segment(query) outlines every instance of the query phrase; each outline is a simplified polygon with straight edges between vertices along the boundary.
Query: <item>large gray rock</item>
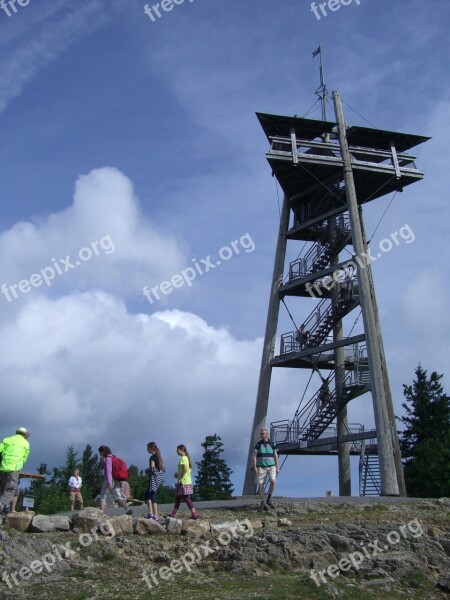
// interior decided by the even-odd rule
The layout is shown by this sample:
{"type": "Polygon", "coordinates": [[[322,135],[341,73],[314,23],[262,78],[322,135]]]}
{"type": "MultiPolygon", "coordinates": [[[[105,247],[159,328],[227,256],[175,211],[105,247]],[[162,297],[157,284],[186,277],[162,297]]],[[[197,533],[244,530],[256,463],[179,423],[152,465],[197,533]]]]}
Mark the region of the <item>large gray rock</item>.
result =
{"type": "Polygon", "coordinates": [[[67,516],[53,515],[49,516],[45,515],[36,515],[32,520],[30,527],[30,531],[38,533],[47,533],[57,531],[70,531],[71,527],[71,519],[67,516]]]}
{"type": "Polygon", "coordinates": [[[346,537],[333,533],[328,533],[328,537],[330,545],[336,550],[340,552],[350,552],[352,548],[352,544],[350,540],[346,537]]]}
{"type": "Polygon", "coordinates": [[[210,533],[210,521],[200,521],[190,520],[188,521],[183,521],[181,530],[181,534],[191,537],[199,537],[210,533]]]}
{"type": "Polygon", "coordinates": [[[73,516],[73,529],[75,533],[88,533],[99,528],[102,524],[106,524],[109,520],[108,518],[100,509],[92,507],[88,507],[73,516]]]}
{"type": "Polygon", "coordinates": [[[128,515],[123,515],[119,516],[113,517],[109,519],[109,524],[113,531],[116,536],[120,536],[129,535],[133,534],[133,524],[132,517],[128,515]]]}
{"type": "Polygon", "coordinates": [[[278,522],[277,524],[277,520],[274,519],[269,517],[263,520],[263,525],[265,529],[272,529],[277,528],[278,522]]]}
{"type": "Polygon", "coordinates": [[[263,528],[263,522],[260,520],[252,520],[251,519],[250,524],[253,529],[254,530],[263,528]]]}
{"type": "Polygon", "coordinates": [[[165,525],[166,527],[167,533],[176,534],[180,534],[182,529],[183,523],[183,521],[179,519],[171,517],[167,517],[165,525]]]}
{"type": "Polygon", "coordinates": [[[450,555],[450,539],[446,538],[440,538],[436,541],[438,541],[443,549],[447,555],[450,555]]]}
{"type": "Polygon", "coordinates": [[[135,532],[139,535],[146,535],[167,534],[166,530],[160,523],[153,520],[154,519],[148,519],[142,518],[137,520],[135,527],[135,532]]]}
{"type": "Polygon", "coordinates": [[[450,576],[446,575],[445,576],[440,578],[437,582],[436,584],[436,588],[439,589],[448,594],[450,593],[450,576]]]}
{"type": "Polygon", "coordinates": [[[215,534],[219,534],[224,531],[229,532],[233,534],[235,531],[236,535],[240,533],[239,523],[236,519],[235,521],[230,521],[219,523],[211,524],[210,529],[211,527],[211,533],[215,534]]]}
{"type": "Polygon", "coordinates": [[[15,530],[22,532],[28,531],[29,528],[34,516],[35,516],[35,512],[31,511],[23,511],[21,512],[14,512],[8,514],[5,520],[5,524],[15,530]]]}

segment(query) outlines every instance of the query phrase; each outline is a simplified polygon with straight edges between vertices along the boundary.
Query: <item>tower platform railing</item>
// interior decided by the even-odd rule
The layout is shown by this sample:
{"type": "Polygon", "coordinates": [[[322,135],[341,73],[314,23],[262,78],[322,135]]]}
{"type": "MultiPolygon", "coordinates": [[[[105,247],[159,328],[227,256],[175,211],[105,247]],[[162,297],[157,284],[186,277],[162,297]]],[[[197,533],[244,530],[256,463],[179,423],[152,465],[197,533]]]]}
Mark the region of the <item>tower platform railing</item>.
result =
{"type": "Polygon", "coordinates": [[[301,410],[299,409],[291,421],[280,421],[274,431],[274,435],[286,442],[294,442],[298,440],[306,440],[317,439],[336,417],[338,411],[352,399],[370,390],[370,385],[367,361],[367,352],[364,346],[353,350],[352,369],[343,373],[341,377],[342,384],[340,388],[336,390],[335,381],[335,371],[327,378],[328,390],[324,392],[323,383],[301,410]]]}
{"type": "Polygon", "coordinates": [[[320,242],[315,243],[304,256],[291,262],[289,268],[289,282],[291,282],[322,270],[330,261],[331,257],[338,254],[349,241],[351,238],[351,232],[350,221],[348,215],[340,215],[337,219],[337,225],[336,230],[330,239],[324,243],[320,242]]]}
{"type": "Polygon", "coordinates": [[[337,297],[331,300],[327,298],[322,299],[310,314],[303,323],[304,327],[304,331],[292,331],[281,335],[280,352],[280,356],[292,352],[299,352],[305,349],[312,349],[324,344],[330,338],[329,334],[335,324],[360,304],[356,281],[351,280],[345,284],[345,289],[340,289],[337,297]]]}
{"type": "MultiPolygon", "coordinates": [[[[291,137],[277,136],[270,136],[271,145],[270,149],[266,154],[267,158],[274,159],[288,160],[296,164],[301,161],[306,162],[322,162],[326,164],[342,164],[340,147],[337,141],[326,142],[315,140],[296,139],[294,146],[291,137]]],[[[359,164],[381,169],[386,168],[391,170],[395,173],[400,170],[407,171],[418,171],[415,161],[417,156],[403,152],[397,152],[394,146],[390,151],[377,148],[350,145],[349,149],[352,160],[356,167],[359,164]]]]}
{"type": "MultiPolygon", "coordinates": [[[[286,420],[279,421],[271,422],[270,433],[270,438],[273,443],[277,445],[300,442],[301,438],[298,431],[292,425],[292,421],[286,420]]],[[[323,429],[322,434],[314,441],[324,440],[324,445],[328,444],[328,439],[337,438],[338,433],[336,425],[332,425],[323,429]]],[[[364,434],[365,430],[364,425],[354,423],[348,424],[348,434],[364,434]]],[[[363,440],[356,440],[352,442],[352,452],[361,452],[363,440]]]]}

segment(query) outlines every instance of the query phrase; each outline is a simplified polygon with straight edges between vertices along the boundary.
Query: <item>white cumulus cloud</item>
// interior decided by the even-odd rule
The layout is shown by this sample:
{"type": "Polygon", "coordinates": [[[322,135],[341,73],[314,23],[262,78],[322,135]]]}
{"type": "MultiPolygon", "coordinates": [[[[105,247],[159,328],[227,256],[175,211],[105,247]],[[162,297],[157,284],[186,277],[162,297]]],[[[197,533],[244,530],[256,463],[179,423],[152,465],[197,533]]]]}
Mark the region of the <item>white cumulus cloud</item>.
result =
{"type": "Polygon", "coordinates": [[[0,247],[1,281],[7,288],[0,299],[3,304],[18,305],[41,294],[60,295],[76,290],[99,289],[112,292],[123,298],[141,298],[143,285],[157,284],[182,269],[185,261],[177,241],[172,237],[159,232],[155,225],[144,217],[134,193],[132,182],[116,168],[101,168],[79,177],[76,183],[73,203],[63,211],[45,217],[18,223],[0,235],[0,247]],[[20,281],[29,280],[33,274],[39,274],[46,269],[47,280],[34,279],[35,285],[20,285],[20,281]]]}

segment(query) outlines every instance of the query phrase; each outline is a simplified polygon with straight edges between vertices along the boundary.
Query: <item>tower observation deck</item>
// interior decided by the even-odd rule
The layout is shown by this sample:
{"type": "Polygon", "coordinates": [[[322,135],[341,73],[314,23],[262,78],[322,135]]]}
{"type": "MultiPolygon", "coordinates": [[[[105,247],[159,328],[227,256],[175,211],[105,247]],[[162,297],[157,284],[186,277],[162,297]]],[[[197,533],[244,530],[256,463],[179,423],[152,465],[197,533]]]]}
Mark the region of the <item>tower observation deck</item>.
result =
{"type": "Polygon", "coordinates": [[[360,494],[406,495],[396,424],[380,327],[371,267],[363,221],[363,205],[422,180],[424,175],[417,167],[411,149],[426,141],[428,137],[363,127],[346,127],[339,92],[333,92],[336,122],[256,113],[270,146],[266,156],[272,171],[284,193],[269,304],[257,399],[243,493],[254,494],[254,475],[251,470],[251,455],[260,430],[266,423],[272,367],[308,369],[318,382],[304,406],[300,406],[293,418],[271,423],[271,439],[277,444],[279,454],[334,454],[338,456],[340,495],[351,495],[350,454],[360,454],[360,494]],[[376,430],[367,431],[359,424],[348,425],[347,404],[366,393],[371,393],[376,430]],[[294,307],[297,298],[308,298],[312,302],[309,314],[300,315],[295,311],[297,323],[289,312],[294,325],[291,331],[278,333],[279,304],[288,298],[294,307]],[[355,310],[361,311],[363,324],[360,333],[344,335],[343,319],[355,310]],[[303,250],[297,259],[285,266],[287,242],[294,244],[302,243],[303,250]],[[348,251],[345,261],[340,256],[344,250],[348,251]]]}

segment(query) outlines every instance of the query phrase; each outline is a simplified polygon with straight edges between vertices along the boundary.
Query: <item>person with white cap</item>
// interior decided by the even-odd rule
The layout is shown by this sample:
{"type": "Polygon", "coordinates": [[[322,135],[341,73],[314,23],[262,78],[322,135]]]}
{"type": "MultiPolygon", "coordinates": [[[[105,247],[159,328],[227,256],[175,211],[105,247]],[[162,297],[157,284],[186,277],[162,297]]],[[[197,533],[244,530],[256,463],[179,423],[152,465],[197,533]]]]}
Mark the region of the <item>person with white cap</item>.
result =
{"type": "Polygon", "coordinates": [[[14,497],[14,495],[19,479],[19,474],[25,463],[28,457],[30,449],[30,445],[27,439],[30,435],[26,428],[20,427],[16,429],[15,435],[5,438],[0,444],[1,461],[0,464],[0,511],[2,508],[2,514],[7,514],[10,509],[10,504],[14,497]]]}

